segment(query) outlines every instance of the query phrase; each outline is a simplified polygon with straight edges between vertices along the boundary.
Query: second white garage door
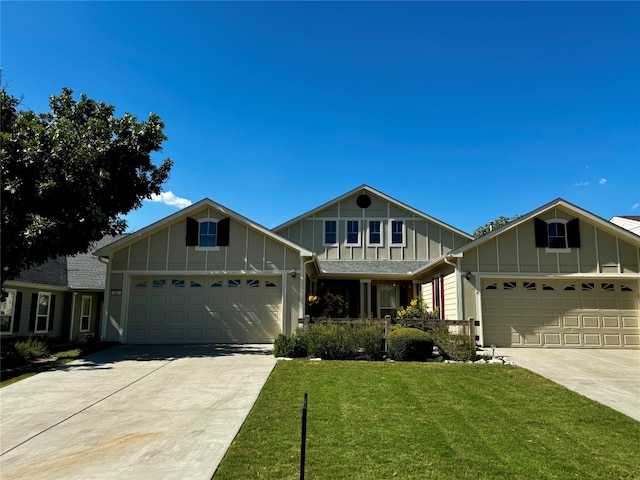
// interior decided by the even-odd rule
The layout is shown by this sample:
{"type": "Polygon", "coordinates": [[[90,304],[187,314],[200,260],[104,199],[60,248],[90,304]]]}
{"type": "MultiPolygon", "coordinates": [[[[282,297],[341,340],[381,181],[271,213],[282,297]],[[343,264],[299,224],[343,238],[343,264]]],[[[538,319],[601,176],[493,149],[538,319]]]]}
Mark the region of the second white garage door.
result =
{"type": "Polygon", "coordinates": [[[281,277],[211,276],[211,277],[132,277],[131,283],[129,307],[125,338],[127,343],[270,343],[281,331],[281,316],[282,292],[281,277]]]}
{"type": "Polygon", "coordinates": [[[636,280],[624,281],[605,281],[598,279],[574,280],[503,279],[499,280],[484,280],[482,284],[482,317],[484,343],[507,347],[528,346],[599,347],[640,347],[640,334],[637,284],[636,280]]]}

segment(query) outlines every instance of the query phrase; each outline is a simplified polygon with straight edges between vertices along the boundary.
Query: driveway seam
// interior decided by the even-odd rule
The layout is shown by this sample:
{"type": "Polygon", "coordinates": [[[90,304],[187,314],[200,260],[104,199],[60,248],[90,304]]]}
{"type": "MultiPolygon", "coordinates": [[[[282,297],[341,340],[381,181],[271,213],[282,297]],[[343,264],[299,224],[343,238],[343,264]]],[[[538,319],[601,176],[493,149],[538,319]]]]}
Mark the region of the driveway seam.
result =
{"type": "Polygon", "coordinates": [[[27,443],[35,438],[52,429],[60,425],[81,413],[85,412],[94,406],[106,400],[111,397],[135,384],[166,366],[175,360],[175,358],[169,358],[164,364],[159,366],[151,371],[107,395],[101,398],[81,409],[75,412],[63,419],[33,435],[5,451],[0,453],[0,457],[27,443]]]}

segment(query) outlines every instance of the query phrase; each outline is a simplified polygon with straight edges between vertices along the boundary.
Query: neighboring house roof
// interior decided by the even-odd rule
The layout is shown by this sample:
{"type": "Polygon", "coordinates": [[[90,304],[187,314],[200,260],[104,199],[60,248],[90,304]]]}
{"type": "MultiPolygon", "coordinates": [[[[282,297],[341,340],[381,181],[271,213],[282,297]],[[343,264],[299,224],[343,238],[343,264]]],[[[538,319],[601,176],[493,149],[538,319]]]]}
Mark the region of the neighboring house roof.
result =
{"type": "Polygon", "coordinates": [[[74,290],[101,290],[105,289],[106,267],[93,253],[97,248],[107,245],[120,237],[108,235],[99,241],[94,243],[88,252],[70,256],[59,256],[42,264],[23,271],[14,279],[8,282],[15,282],[66,288],[74,290]]]}
{"type": "Polygon", "coordinates": [[[419,270],[431,261],[419,260],[414,261],[402,260],[352,260],[348,261],[340,260],[318,260],[321,274],[340,275],[382,275],[386,276],[393,275],[411,276],[415,270],[419,270]]]}
{"type": "Polygon", "coordinates": [[[640,236],[640,216],[615,216],[609,221],[625,229],[630,231],[635,234],[640,236]]]}
{"type": "Polygon", "coordinates": [[[364,184],[332,200],[313,209],[286,222],[272,229],[274,231],[278,231],[296,223],[299,221],[342,201],[359,192],[363,193],[367,192],[377,196],[404,209],[409,211],[418,216],[426,219],[436,224],[446,228],[468,239],[473,239],[473,236],[433,217],[393,198],[365,184],[364,184]]]}
{"type": "Polygon", "coordinates": [[[300,252],[301,256],[312,257],[313,253],[305,249],[299,245],[284,238],[265,227],[245,217],[230,209],[215,202],[208,198],[205,198],[148,226],[117,240],[110,244],[96,250],[95,255],[102,257],[107,257],[113,252],[125,246],[138,240],[142,237],[158,231],[179,219],[186,218],[192,213],[196,213],[204,206],[210,207],[232,218],[237,221],[245,224],[278,242],[300,252]]]}
{"type": "Polygon", "coordinates": [[[558,198],[526,214],[509,223],[462,246],[449,252],[418,270],[414,274],[422,273],[432,268],[432,267],[446,263],[445,259],[459,256],[465,252],[478,246],[526,222],[532,218],[542,214],[558,206],[561,206],[572,211],[576,214],[587,218],[600,227],[617,235],[625,238],[635,244],[640,246],[640,238],[636,235],[625,229],[569,202],[561,198],[558,198]]]}
{"type": "Polygon", "coordinates": [[[59,287],[68,287],[67,266],[67,260],[65,256],[60,256],[41,264],[22,271],[16,278],[9,280],[15,282],[19,282],[35,284],[49,285],[59,287]]]}

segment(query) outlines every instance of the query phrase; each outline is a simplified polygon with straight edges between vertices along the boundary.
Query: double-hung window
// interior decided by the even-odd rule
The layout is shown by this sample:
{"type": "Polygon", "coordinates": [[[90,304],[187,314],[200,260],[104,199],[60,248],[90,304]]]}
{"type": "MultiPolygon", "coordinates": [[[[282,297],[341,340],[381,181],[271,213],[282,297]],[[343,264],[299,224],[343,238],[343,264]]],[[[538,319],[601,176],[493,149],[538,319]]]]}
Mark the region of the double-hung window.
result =
{"type": "Polygon", "coordinates": [[[203,247],[217,247],[217,223],[212,221],[201,221],[199,227],[199,239],[198,246],[203,247]]]}
{"type": "Polygon", "coordinates": [[[92,306],[92,296],[82,296],[81,310],[80,315],[80,332],[88,332],[90,329],[91,314],[92,306]]]}
{"type": "Polygon", "coordinates": [[[556,219],[542,220],[535,217],[534,223],[536,247],[544,247],[547,252],[569,252],[571,248],[580,248],[580,243],[579,220],[576,218],[572,220],[556,219]]]}
{"type": "Polygon", "coordinates": [[[377,220],[369,220],[368,239],[368,245],[373,246],[378,246],[382,245],[383,241],[382,236],[381,221],[377,220]]]}
{"type": "Polygon", "coordinates": [[[51,294],[47,293],[39,292],[37,299],[36,313],[35,324],[35,329],[34,333],[44,333],[48,331],[49,317],[50,313],[51,299],[51,294]]]}
{"type": "Polygon", "coordinates": [[[324,245],[337,245],[337,220],[325,220],[324,225],[324,245]]]}
{"type": "Polygon", "coordinates": [[[357,220],[346,220],[346,241],[347,245],[356,246],[360,246],[360,222],[357,220]]]}
{"type": "Polygon", "coordinates": [[[392,220],[390,226],[391,224],[391,244],[396,246],[405,245],[405,233],[404,222],[401,220],[392,220]]]}

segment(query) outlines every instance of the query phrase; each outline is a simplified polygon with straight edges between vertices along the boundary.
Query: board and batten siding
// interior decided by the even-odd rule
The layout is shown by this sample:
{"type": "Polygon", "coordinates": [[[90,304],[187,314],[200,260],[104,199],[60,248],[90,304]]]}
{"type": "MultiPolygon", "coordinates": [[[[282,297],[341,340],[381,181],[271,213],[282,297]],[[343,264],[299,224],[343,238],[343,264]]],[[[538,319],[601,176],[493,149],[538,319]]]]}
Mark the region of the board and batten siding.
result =
{"type": "Polygon", "coordinates": [[[361,208],[356,205],[357,195],[349,197],[316,212],[309,216],[275,231],[280,235],[318,254],[318,258],[329,260],[424,260],[436,258],[467,243],[468,239],[443,225],[439,224],[380,197],[370,194],[371,204],[368,208],[361,208]],[[392,245],[390,241],[391,220],[402,220],[405,226],[405,243],[401,246],[392,245]],[[346,224],[348,220],[359,220],[360,239],[359,246],[346,245],[346,224]],[[369,245],[368,240],[369,221],[381,221],[382,246],[369,245]],[[337,245],[324,245],[324,225],[327,220],[337,220],[337,245]]]}
{"type": "MultiPolygon", "coordinates": [[[[463,257],[461,267],[462,271],[498,274],[570,274],[603,275],[636,274],[640,273],[640,249],[625,240],[614,235],[579,217],[580,238],[581,242],[580,248],[573,248],[566,252],[547,252],[545,248],[536,248],[533,220],[524,223],[466,252],[463,257]]],[[[539,217],[543,220],[555,218],[573,219],[575,215],[557,208],[539,217]]]]}
{"type": "MultiPolygon", "coordinates": [[[[297,319],[304,314],[300,310],[305,306],[302,297],[304,274],[300,275],[303,265],[299,250],[277,240],[270,235],[232,217],[230,221],[229,245],[215,250],[203,250],[193,246],[186,246],[186,217],[179,217],[174,221],[133,239],[111,254],[108,270],[108,280],[105,295],[105,319],[102,330],[102,337],[112,341],[121,341],[126,327],[128,300],[131,289],[130,281],[133,275],[172,275],[184,277],[190,275],[257,275],[261,276],[278,275],[283,278],[282,303],[282,328],[286,333],[297,326],[297,319]],[[297,271],[296,277],[292,278],[291,271],[297,271]]],[[[218,210],[205,205],[201,210],[190,212],[189,217],[196,220],[209,219],[219,221],[228,216],[218,210]]]]}

